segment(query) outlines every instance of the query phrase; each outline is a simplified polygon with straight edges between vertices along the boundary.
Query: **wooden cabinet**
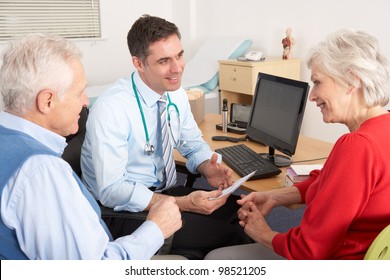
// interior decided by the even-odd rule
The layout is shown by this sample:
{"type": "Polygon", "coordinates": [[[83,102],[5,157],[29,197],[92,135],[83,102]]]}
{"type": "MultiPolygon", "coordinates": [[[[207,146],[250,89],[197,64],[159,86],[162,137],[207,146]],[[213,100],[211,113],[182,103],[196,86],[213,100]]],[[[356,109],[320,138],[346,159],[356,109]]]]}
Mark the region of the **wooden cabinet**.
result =
{"type": "Polygon", "coordinates": [[[230,109],[230,103],[251,104],[256,85],[257,78],[259,72],[280,76],[297,80],[300,80],[300,65],[301,61],[298,59],[293,59],[285,60],[278,58],[271,57],[259,62],[249,61],[224,60],[219,61],[219,75],[220,83],[219,81],[221,103],[225,97],[228,101],[230,109]]]}

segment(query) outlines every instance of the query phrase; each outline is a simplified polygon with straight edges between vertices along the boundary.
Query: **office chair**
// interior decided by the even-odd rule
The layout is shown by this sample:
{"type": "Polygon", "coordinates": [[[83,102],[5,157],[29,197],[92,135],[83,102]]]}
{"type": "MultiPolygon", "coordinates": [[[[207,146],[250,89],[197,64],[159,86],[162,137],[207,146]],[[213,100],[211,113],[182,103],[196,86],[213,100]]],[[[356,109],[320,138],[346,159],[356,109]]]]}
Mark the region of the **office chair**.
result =
{"type": "Polygon", "coordinates": [[[85,138],[86,130],[86,123],[88,116],[88,108],[84,107],[80,113],[80,117],[78,123],[79,127],[78,131],[74,134],[67,136],[66,139],[67,145],[62,155],[62,158],[69,163],[75,173],[81,178],[81,169],[80,165],[81,147],[85,138]]]}
{"type": "Polygon", "coordinates": [[[366,254],[365,255],[364,260],[390,260],[390,225],[387,226],[387,227],[383,229],[370,246],[366,254]]]}
{"type": "MultiPolygon", "coordinates": [[[[68,144],[63,153],[62,158],[69,163],[75,173],[81,178],[81,169],[80,165],[81,149],[85,137],[86,129],[86,123],[88,116],[88,108],[84,107],[80,113],[79,126],[79,130],[74,134],[66,137],[66,141],[68,144]]],[[[145,221],[148,213],[147,211],[139,212],[115,211],[111,208],[103,206],[102,204],[98,202],[101,210],[101,214],[102,218],[121,218],[132,219],[140,222],[140,224],[145,221]]],[[[177,165],[177,172],[184,173],[188,176],[187,177],[185,184],[186,187],[191,187],[195,181],[200,175],[190,173],[187,168],[183,165],[177,165]]],[[[165,240],[163,245],[157,253],[159,255],[167,255],[170,253],[173,235],[165,240]]],[[[189,251],[187,256],[191,256],[191,251],[189,251]]],[[[194,255],[199,256],[198,251],[194,255]]]]}

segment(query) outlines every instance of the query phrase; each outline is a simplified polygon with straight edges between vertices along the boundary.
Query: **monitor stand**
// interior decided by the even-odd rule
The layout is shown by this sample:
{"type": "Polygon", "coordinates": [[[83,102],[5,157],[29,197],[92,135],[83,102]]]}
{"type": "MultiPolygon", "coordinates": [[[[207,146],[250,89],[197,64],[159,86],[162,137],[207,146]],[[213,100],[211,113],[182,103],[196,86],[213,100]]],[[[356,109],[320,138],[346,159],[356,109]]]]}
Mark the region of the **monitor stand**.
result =
{"type": "Polygon", "coordinates": [[[269,148],[269,153],[260,153],[259,155],[264,158],[268,160],[276,166],[279,167],[286,167],[291,165],[292,163],[291,159],[288,157],[283,155],[275,154],[275,149],[270,147],[269,148]]]}

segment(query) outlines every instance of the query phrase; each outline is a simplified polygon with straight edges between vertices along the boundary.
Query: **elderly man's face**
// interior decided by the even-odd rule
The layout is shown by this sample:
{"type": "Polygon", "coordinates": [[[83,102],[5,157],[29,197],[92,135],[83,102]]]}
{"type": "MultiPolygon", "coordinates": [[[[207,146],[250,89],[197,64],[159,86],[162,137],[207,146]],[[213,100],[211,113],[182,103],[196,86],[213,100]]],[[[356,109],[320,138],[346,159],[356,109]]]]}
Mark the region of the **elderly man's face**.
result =
{"type": "Polygon", "coordinates": [[[53,117],[51,120],[49,129],[54,132],[63,136],[65,136],[76,133],[78,130],[78,121],[80,117],[80,113],[83,107],[88,106],[89,102],[85,91],[87,82],[83,66],[80,60],[75,59],[71,63],[71,68],[73,72],[73,81],[68,91],[65,95],[62,100],[56,100],[56,105],[53,111],[53,117]]]}

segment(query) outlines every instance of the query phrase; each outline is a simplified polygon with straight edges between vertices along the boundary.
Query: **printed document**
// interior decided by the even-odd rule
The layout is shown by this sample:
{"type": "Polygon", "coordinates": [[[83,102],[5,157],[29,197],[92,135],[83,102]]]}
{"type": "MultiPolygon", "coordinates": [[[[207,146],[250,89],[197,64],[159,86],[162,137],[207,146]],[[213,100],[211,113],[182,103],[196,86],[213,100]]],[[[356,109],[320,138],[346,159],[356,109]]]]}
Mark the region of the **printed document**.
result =
{"type": "Polygon", "coordinates": [[[253,172],[241,178],[234,183],[234,184],[227,188],[223,190],[221,195],[218,197],[209,198],[209,200],[214,200],[225,196],[229,194],[234,192],[236,190],[245,182],[254,175],[256,171],[253,171],[253,172]]]}

